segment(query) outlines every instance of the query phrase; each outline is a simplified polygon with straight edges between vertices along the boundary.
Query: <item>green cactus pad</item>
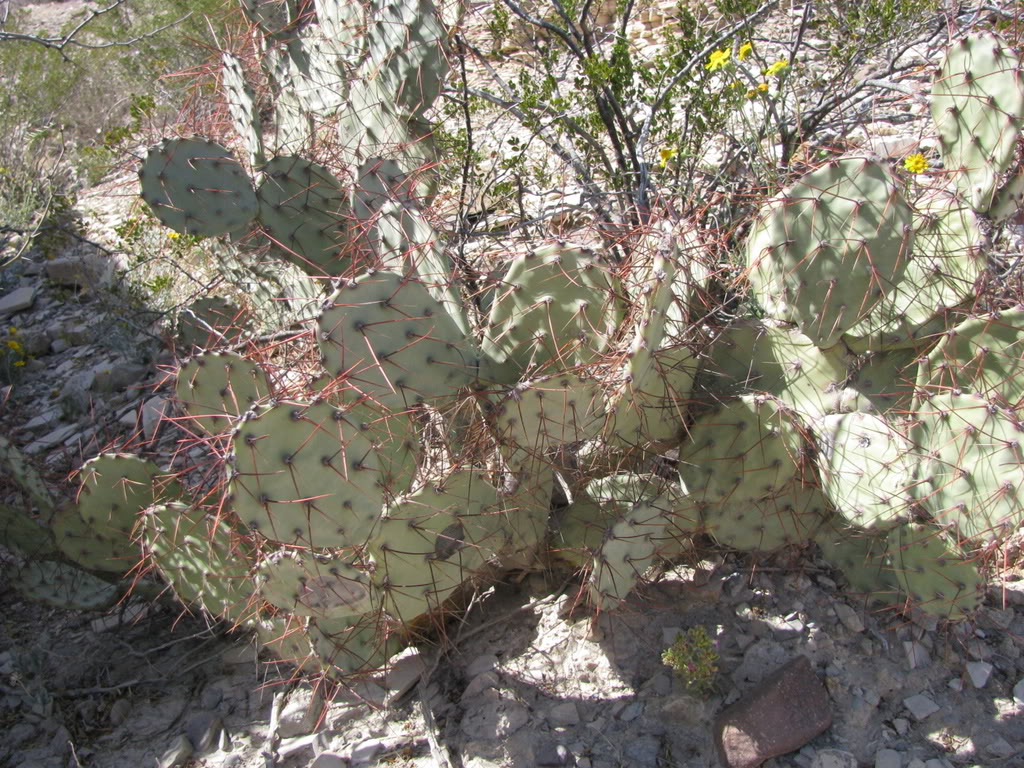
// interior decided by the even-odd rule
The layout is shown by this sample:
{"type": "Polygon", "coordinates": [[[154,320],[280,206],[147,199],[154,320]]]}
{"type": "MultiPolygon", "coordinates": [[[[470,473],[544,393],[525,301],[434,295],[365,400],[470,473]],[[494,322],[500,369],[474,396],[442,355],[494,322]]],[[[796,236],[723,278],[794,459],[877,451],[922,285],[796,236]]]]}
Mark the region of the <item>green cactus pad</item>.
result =
{"type": "Polygon", "coordinates": [[[237,342],[245,332],[250,320],[250,313],[242,310],[223,297],[202,297],[187,306],[179,313],[177,325],[179,343],[188,351],[197,348],[209,349],[215,346],[237,342]]]}
{"type": "Polygon", "coordinates": [[[373,617],[363,617],[356,620],[334,619],[316,619],[311,622],[308,631],[314,652],[332,677],[344,677],[359,673],[368,673],[384,668],[388,660],[402,649],[402,644],[396,635],[386,635],[386,630],[373,617]]]}
{"type": "Polygon", "coordinates": [[[105,454],[87,461],[80,470],[81,489],[78,500],[79,514],[91,528],[102,536],[116,540],[132,540],[141,511],[163,500],[171,500],[182,496],[182,490],[178,482],[152,462],[127,454],[105,454]]]}
{"type": "Polygon", "coordinates": [[[31,461],[14,443],[0,435],[0,466],[6,475],[18,485],[26,494],[31,501],[41,512],[48,512],[54,508],[54,499],[41,475],[33,466],[31,461]]]}
{"type": "Polygon", "coordinates": [[[772,552],[787,546],[802,545],[812,540],[825,521],[829,512],[828,501],[818,488],[804,485],[795,479],[791,480],[771,497],[744,502],[727,501],[714,505],[701,505],[700,510],[704,530],[715,538],[722,545],[745,552],[772,552]]]}
{"type": "Polygon", "coordinates": [[[894,529],[888,536],[888,556],[896,581],[913,606],[934,617],[953,621],[966,618],[980,606],[984,598],[984,584],[976,565],[959,554],[945,540],[941,531],[929,526],[907,524],[894,529]]]}
{"type": "Polygon", "coordinates": [[[614,518],[614,511],[580,493],[568,507],[552,518],[552,528],[549,541],[551,554],[581,568],[592,563],[594,555],[603,542],[605,531],[614,518]]]}
{"type": "Polygon", "coordinates": [[[918,376],[918,354],[912,349],[897,349],[889,351],[875,353],[858,360],[852,367],[847,389],[866,401],[859,404],[861,409],[872,408],[880,414],[896,414],[905,413],[911,408],[918,376]]]}
{"type": "Polygon", "coordinates": [[[523,383],[504,394],[492,396],[495,404],[490,415],[498,439],[524,455],[541,456],[553,447],[591,439],[599,433],[603,425],[604,409],[603,395],[599,383],[571,374],[562,374],[523,383]]]}
{"type": "Polygon", "coordinates": [[[281,551],[263,561],[255,573],[260,596],[277,607],[297,615],[333,619],[357,615],[372,610],[371,586],[367,570],[349,562],[350,558],[343,558],[306,552],[281,551]]]}
{"type": "Polygon", "coordinates": [[[819,546],[826,562],[843,573],[849,585],[851,596],[861,597],[894,606],[900,602],[900,587],[887,558],[888,535],[870,535],[833,522],[822,526],[815,535],[815,541],[819,546]]]}
{"type": "Polygon", "coordinates": [[[915,458],[912,443],[880,417],[865,413],[854,413],[826,416],[814,425],[819,453],[818,462],[823,490],[836,510],[849,525],[869,531],[886,530],[910,519],[912,472],[915,458]]]}
{"type": "MultiPolygon", "coordinates": [[[[29,516],[27,510],[0,503],[0,545],[12,550],[25,557],[43,557],[55,555],[57,551],[54,534],[49,530],[29,516]]],[[[73,510],[72,515],[84,528],[84,524],[73,510]]]]}
{"type": "Polygon", "coordinates": [[[833,161],[805,176],[767,205],[767,210],[756,223],[746,246],[749,276],[758,298],[771,318],[796,321],[807,336],[819,347],[829,348],[876,307],[890,289],[901,280],[913,245],[912,213],[886,168],[872,159],[853,157],[833,161]]]}
{"type": "Polygon", "coordinates": [[[296,156],[277,156],[263,168],[264,179],[257,191],[260,223],[271,240],[286,258],[308,274],[315,276],[342,276],[351,267],[351,260],[347,251],[347,227],[351,217],[347,195],[338,179],[325,167],[296,156]]]}
{"type": "Polygon", "coordinates": [[[83,567],[91,570],[122,574],[128,573],[138,564],[140,557],[139,547],[127,536],[117,534],[109,535],[101,534],[85,523],[78,511],[73,507],[63,507],[56,512],[51,524],[54,539],[59,550],[70,559],[83,567]]]}
{"type": "Polygon", "coordinates": [[[496,503],[489,514],[498,515],[503,533],[507,536],[507,544],[500,561],[509,568],[528,567],[535,562],[535,550],[545,539],[552,506],[552,498],[555,482],[555,474],[552,467],[541,460],[531,463],[515,465],[506,475],[496,503]]]}
{"type": "Polygon", "coordinates": [[[945,329],[947,313],[975,296],[975,283],[981,278],[986,266],[981,246],[983,237],[975,213],[945,193],[932,193],[916,204],[914,214],[914,250],[901,281],[892,287],[870,315],[850,329],[844,336],[845,343],[855,352],[900,348],[925,349],[931,342],[931,338],[945,329]]]}
{"type": "Polygon", "coordinates": [[[686,346],[673,349],[662,349],[654,352],[642,377],[629,381],[617,397],[608,406],[608,418],[604,429],[606,437],[621,445],[632,447],[648,446],[652,444],[675,445],[686,438],[685,425],[688,405],[692,399],[692,386],[700,362],[686,346]]]}
{"type": "Polygon", "coordinates": [[[251,182],[238,162],[227,149],[209,140],[194,139],[166,139],[149,151],[139,174],[143,199],[162,223],[179,233],[205,237],[227,234],[244,228],[255,218],[258,208],[255,192],[251,182]]]}
{"type": "Polygon", "coordinates": [[[391,0],[381,4],[366,33],[369,44],[369,57],[365,67],[379,89],[392,95],[403,116],[410,119],[421,119],[440,94],[449,68],[445,52],[447,33],[440,21],[433,3],[429,0],[391,0]]]}
{"type": "Polygon", "coordinates": [[[702,373],[702,381],[706,389],[716,395],[728,397],[758,392],[774,395],[804,416],[813,417],[842,410],[844,389],[850,356],[839,346],[823,350],[795,327],[775,321],[741,321],[728,326],[712,341],[709,361],[702,373]]]}
{"type": "Polygon", "coordinates": [[[231,489],[236,513],[245,525],[271,540],[317,548],[363,546],[379,517],[391,482],[374,443],[374,434],[360,413],[344,411],[325,403],[314,405],[281,403],[251,411],[232,437],[232,466],[231,489]]]}
{"type": "Polygon", "coordinates": [[[1024,309],[1007,311],[972,317],[950,330],[928,356],[920,360],[917,384],[922,396],[932,392],[959,391],[972,392],[1013,407],[1017,406],[1024,398],[1024,309]]]}
{"type": "Polygon", "coordinates": [[[998,406],[978,395],[949,392],[932,396],[918,406],[918,421],[912,436],[922,452],[914,494],[937,524],[953,528],[966,548],[1002,541],[1015,532],[1024,520],[1024,453],[1020,444],[1024,438],[1024,428],[1015,412],[998,406]]]}
{"type": "Polygon", "coordinates": [[[200,607],[212,616],[225,618],[237,624],[249,621],[256,613],[257,591],[249,572],[255,558],[249,546],[231,528],[227,521],[208,514],[202,509],[179,503],[158,506],[145,517],[145,544],[151,560],[182,602],[200,607]]]}
{"type": "Polygon", "coordinates": [[[248,21],[259,28],[264,35],[275,40],[287,41],[295,35],[295,27],[299,19],[299,0],[239,0],[243,13],[248,21]]]}
{"type": "Polygon", "coordinates": [[[270,381],[260,366],[234,353],[222,352],[207,352],[194,357],[183,365],[178,372],[176,394],[185,411],[204,433],[215,435],[220,434],[233,427],[241,416],[258,402],[269,397],[271,393],[270,381]]]}
{"type": "Polygon", "coordinates": [[[973,208],[980,212],[988,211],[1005,180],[1005,174],[1018,163],[1017,144],[1024,121],[1024,70],[1019,57],[999,37],[985,34],[967,36],[949,48],[932,89],[931,112],[937,128],[946,171],[954,171],[958,187],[973,208]]]}
{"type": "Polygon", "coordinates": [[[511,361],[521,373],[541,368],[550,363],[563,370],[592,362],[607,346],[623,316],[617,304],[618,282],[589,250],[564,245],[552,244],[515,258],[511,263],[494,296],[483,344],[483,352],[497,362],[511,361]]]}
{"type": "Polygon", "coordinates": [[[254,91],[246,82],[241,58],[225,51],[222,55],[222,86],[234,129],[240,138],[249,158],[251,165],[255,167],[264,163],[262,125],[254,91]]]}
{"type": "Polygon", "coordinates": [[[314,652],[308,631],[309,620],[293,616],[260,617],[254,621],[247,621],[246,624],[253,624],[259,648],[283,662],[295,666],[297,673],[322,674],[327,670],[314,652]]]}
{"type": "Polygon", "coordinates": [[[505,544],[506,535],[502,528],[502,517],[494,509],[498,493],[478,475],[465,471],[446,478],[443,485],[427,487],[399,499],[389,506],[369,541],[369,548],[377,564],[373,577],[383,610],[400,622],[407,624],[418,616],[437,610],[486,563],[495,558],[505,544]]]}
{"type": "Polygon", "coordinates": [[[105,610],[115,604],[121,595],[117,587],[71,565],[54,561],[30,561],[10,575],[10,584],[24,596],[57,608],[70,610],[93,611],[105,610]]]}
{"type": "Polygon", "coordinates": [[[475,345],[461,333],[443,308],[419,282],[391,272],[366,274],[336,293],[318,320],[320,347],[328,374],[344,378],[349,387],[391,409],[404,410],[423,401],[451,397],[474,380],[478,359],[475,345]]]}
{"type": "Polygon", "coordinates": [[[680,451],[680,476],[695,501],[708,504],[731,503],[737,505],[776,497],[796,475],[803,455],[804,443],[794,416],[773,398],[745,396],[731,404],[699,418],[690,429],[690,444],[680,451]]]}
{"type": "Polygon", "coordinates": [[[662,507],[666,502],[659,497],[645,502],[641,501],[635,503],[610,527],[594,557],[589,592],[591,601],[601,610],[610,610],[619,606],[653,562],[657,547],[657,540],[665,537],[669,526],[668,510],[662,507]]]}

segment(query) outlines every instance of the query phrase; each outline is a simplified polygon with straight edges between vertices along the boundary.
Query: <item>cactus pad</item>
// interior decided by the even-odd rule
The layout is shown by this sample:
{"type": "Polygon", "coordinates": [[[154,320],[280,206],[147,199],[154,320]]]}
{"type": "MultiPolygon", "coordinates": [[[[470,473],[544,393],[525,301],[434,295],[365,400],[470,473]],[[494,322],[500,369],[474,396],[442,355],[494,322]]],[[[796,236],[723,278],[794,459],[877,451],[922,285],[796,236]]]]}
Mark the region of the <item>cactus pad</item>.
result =
{"type": "Polygon", "coordinates": [[[259,401],[267,398],[271,391],[267,375],[258,365],[234,353],[220,352],[208,352],[199,355],[186,362],[178,372],[176,394],[186,412],[199,427],[208,434],[217,435],[233,427],[238,418],[259,401]]]}
{"type": "Polygon", "coordinates": [[[511,361],[521,373],[552,363],[562,370],[591,362],[603,352],[621,320],[621,312],[616,305],[617,282],[589,250],[560,245],[549,245],[513,259],[494,296],[483,344],[483,352],[497,362],[511,361]]]}
{"type": "Polygon", "coordinates": [[[984,586],[976,565],[955,552],[946,542],[941,532],[929,526],[906,524],[895,529],[888,535],[888,558],[897,583],[913,605],[929,615],[942,619],[956,620],[964,618],[980,606],[984,598],[984,586]]]}
{"type": "Polygon", "coordinates": [[[826,349],[836,344],[845,333],[868,315],[900,279],[910,257],[913,238],[912,213],[885,167],[870,159],[853,157],[835,160],[805,176],[767,205],[767,211],[756,223],[747,244],[747,259],[752,283],[769,316],[779,320],[796,320],[804,333],[818,346],[826,349]]]}
{"type": "Polygon", "coordinates": [[[158,502],[177,498],[183,493],[180,484],[152,462],[127,454],[104,454],[88,461],[81,467],[80,476],[82,485],[78,501],[79,513],[84,521],[100,535],[113,539],[130,540],[142,511],[158,502]]]}
{"type": "Polygon", "coordinates": [[[267,234],[289,261],[313,276],[341,276],[350,268],[351,260],[347,252],[347,229],[350,219],[348,197],[338,179],[325,167],[299,157],[278,155],[263,168],[264,178],[257,191],[259,206],[259,221],[267,234]]]}
{"type": "Polygon", "coordinates": [[[194,139],[167,139],[149,150],[139,174],[143,199],[162,223],[178,233],[207,237],[225,234],[243,229],[255,218],[258,208],[255,192],[251,182],[238,162],[227,149],[209,140],[194,139]]]}
{"type": "Polygon", "coordinates": [[[328,374],[343,378],[348,386],[390,408],[402,410],[428,399],[451,397],[474,379],[478,359],[473,345],[458,329],[442,307],[419,282],[388,271],[363,276],[334,295],[318,321],[320,347],[328,374]]]}
{"type": "Polygon", "coordinates": [[[236,513],[247,526],[271,540],[317,548],[362,546],[379,518],[390,482],[382,459],[375,446],[373,433],[358,411],[346,412],[325,403],[314,405],[281,403],[251,411],[233,436],[231,489],[236,513]]]}
{"type": "Polygon", "coordinates": [[[264,561],[257,570],[256,577],[260,595],[275,606],[296,615],[333,619],[357,615],[371,610],[370,583],[367,570],[352,564],[345,558],[317,555],[307,552],[282,551],[264,561]]]}
{"type": "Polygon", "coordinates": [[[914,462],[913,447],[909,440],[895,430],[880,417],[865,413],[857,412],[823,417],[815,426],[819,451],[818,463],[824,492],[847,524],[870,531],[888,529],[910,519],[912,472],[914,462]]]}
{"type": "Polygon", "coordinates": [[[54,561],[29,561],[21,568],[12,573],[10,579],[12,586],[25,596],[57,608],[73,610],[90,611],[105,610],[117,602],[120,594],[116,586],[67,564],[54,561]]]}
{"type": "Polygon", "coordinates": [[[919,421],[912,436],[922,451],[914,493],[938,525],[951,527],[957,534],[961,543],[968,548],[1003,540],[1014,532],[1024,520],[1024,451],[1021,444],[1024,439],[1024,429],[1017,414],[977,395],[950,393],[936,395],[921,403],[918,409],[919,421]]]}
{"type": "Polygon", "coordinates": [[[972,207],[979,212],[988,212],[997,193],[1005,182],[1005,174],[1018,163],[1017,144],[1024,121],[1024,69],[1018,56],[998,37],[988,34],[967,36],[949,48],[932,89],[932,115],[937,128],[946,169],[956,172],[957,185],[972,207]]]}

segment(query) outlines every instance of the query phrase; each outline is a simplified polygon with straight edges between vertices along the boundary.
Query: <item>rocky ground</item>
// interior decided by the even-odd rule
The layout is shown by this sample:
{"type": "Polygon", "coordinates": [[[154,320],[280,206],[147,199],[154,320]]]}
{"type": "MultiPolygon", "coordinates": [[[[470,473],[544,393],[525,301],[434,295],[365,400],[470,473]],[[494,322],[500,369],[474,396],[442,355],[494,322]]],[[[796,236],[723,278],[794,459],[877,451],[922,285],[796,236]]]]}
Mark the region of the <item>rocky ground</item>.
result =
{"type": "MultiPolygon", "coordinates": [[[[710,552],[651,578],[619,611],[595,616],[580,604],[578,579],[557,569],[506,575],[378,675],[333,688],[294,681],[293,668],[257,654],[250,640],[188,613],[170,599],[132,598],[110,613],[67,613],[22,600],[6,583],[15,564],[6,558],[0,580],[0,768],[60,768],[338,766],[595,767],[719,766],[714,742],[728,724],[771,729],[743,766],[769,756],[768,768],[931,768],[1024,766],[1024,580],[1019,541],[1012,543],[976,619],[953,626],[879,609],[846,592],[841,577],[819,562],[813,549],[762,559],[710,552]],[[698,697],[660,658],[680,632],[706,627],[720,656],[711,694],[698,697]]],[[[18,340],[26,365],[8,368],[9,385],[0,386],[0,429],[36,460],[55,488],[69,488],[68,475],[101,450],[149,441],[147,452],[165,462],[180,461],[166,372],[173,361],[150,316],[133,308],[118,274],[127,264],[109,232],[125,215],[123,186],[93,191],[83,239],[73,237],[48,259],[35,250],[0,272],[0,342],[18,340]]],[[[864,124],[857,134],[874,150],[894,158],[920,144],[921,123],[882,119],[864,124]]],[[[10,487],[0,481],[0,501],[8,500],[10,487]]]]}

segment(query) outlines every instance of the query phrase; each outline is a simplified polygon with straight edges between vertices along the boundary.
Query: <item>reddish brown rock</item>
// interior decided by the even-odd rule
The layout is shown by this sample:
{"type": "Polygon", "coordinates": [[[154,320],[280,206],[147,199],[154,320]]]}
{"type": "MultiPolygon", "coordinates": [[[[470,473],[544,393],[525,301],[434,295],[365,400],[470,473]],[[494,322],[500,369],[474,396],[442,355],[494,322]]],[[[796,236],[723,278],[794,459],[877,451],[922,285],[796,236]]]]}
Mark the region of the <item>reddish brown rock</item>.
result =
{"type": "Polygon", "coordinates": [[[799,656],[771,674],[741,699],[717,715],[714,728],[715,739],[723,764],[729,768],[755,768],[768,759],[797,750],[832,725],[831,703],[824,685],[813,671],[807,657],[799,656]]]}

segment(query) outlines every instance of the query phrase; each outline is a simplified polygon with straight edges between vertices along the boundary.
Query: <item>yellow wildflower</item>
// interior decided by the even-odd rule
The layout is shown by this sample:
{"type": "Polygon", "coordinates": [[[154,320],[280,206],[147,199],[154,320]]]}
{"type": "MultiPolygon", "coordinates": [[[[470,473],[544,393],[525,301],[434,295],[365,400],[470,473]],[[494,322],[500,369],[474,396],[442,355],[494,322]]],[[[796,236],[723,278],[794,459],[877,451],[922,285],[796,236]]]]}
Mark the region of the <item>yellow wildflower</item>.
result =
{"type": "Polygon", "coordinates": [[[782,71],[788,67],[788,63],[786,59],[779,59],[764,70],[764,74],[771,77],[778,76],[782,71]]]}
{"type": "Polygon", "coordinates": [[[172,240],[177,240],[180,238],[180,234],[172,231],[167,234],[168,238],[172,240]]]}
{"type": "Polygon", "coordinates": [[[720,49],[711,53],[706,69],[711,72],[714,72],[726,65],[730,59],[731,55],[731,49],[720,49]]]}
{"type": "Polygon", "coordinates": [[[744,61],[753,51],[753,47],[752,42],[749,41],[742,44],[739,48],[737,52],[737,57],[740,61],[744,61]]]}
{"type": "Polygon", "coordinates": [[[769,86],[766,82],[762,82],[757,86],[757,90],[763,93],[767,92],[769,90],[769,86]]]}
{"type": "Polygon", "coordinates": [[[674,148],[664,148],[660,150],[661,167],[665,168],[669,162],[677,155],[677,150],[674,148]]]}
{"type": "Polygon", "coordinates": [[[903,165],[906,170],[912,173],[917,174],[925,172],[930,166],[928,161],[922,153],[914,153],[905,158],[903,165]]]}
{"type": "Polygon", "coordinates": [[[748,89],[746,93],[746,98],[748,99],[752,99],[758,94],[758,90],[756,89],[748,89]]]}
{"type": "Polygon", "coordinates": [[[7,343],[7,347],[15,352],[19,354],[22,352],[22,348],[19,342],[10,339],[7,343]]]}
{"type": "Polygon", "coordinates": [[[22,367],[26,365],[26,363],[24,360],[20,360],[13,363],[14,367],[22,367]]]}

